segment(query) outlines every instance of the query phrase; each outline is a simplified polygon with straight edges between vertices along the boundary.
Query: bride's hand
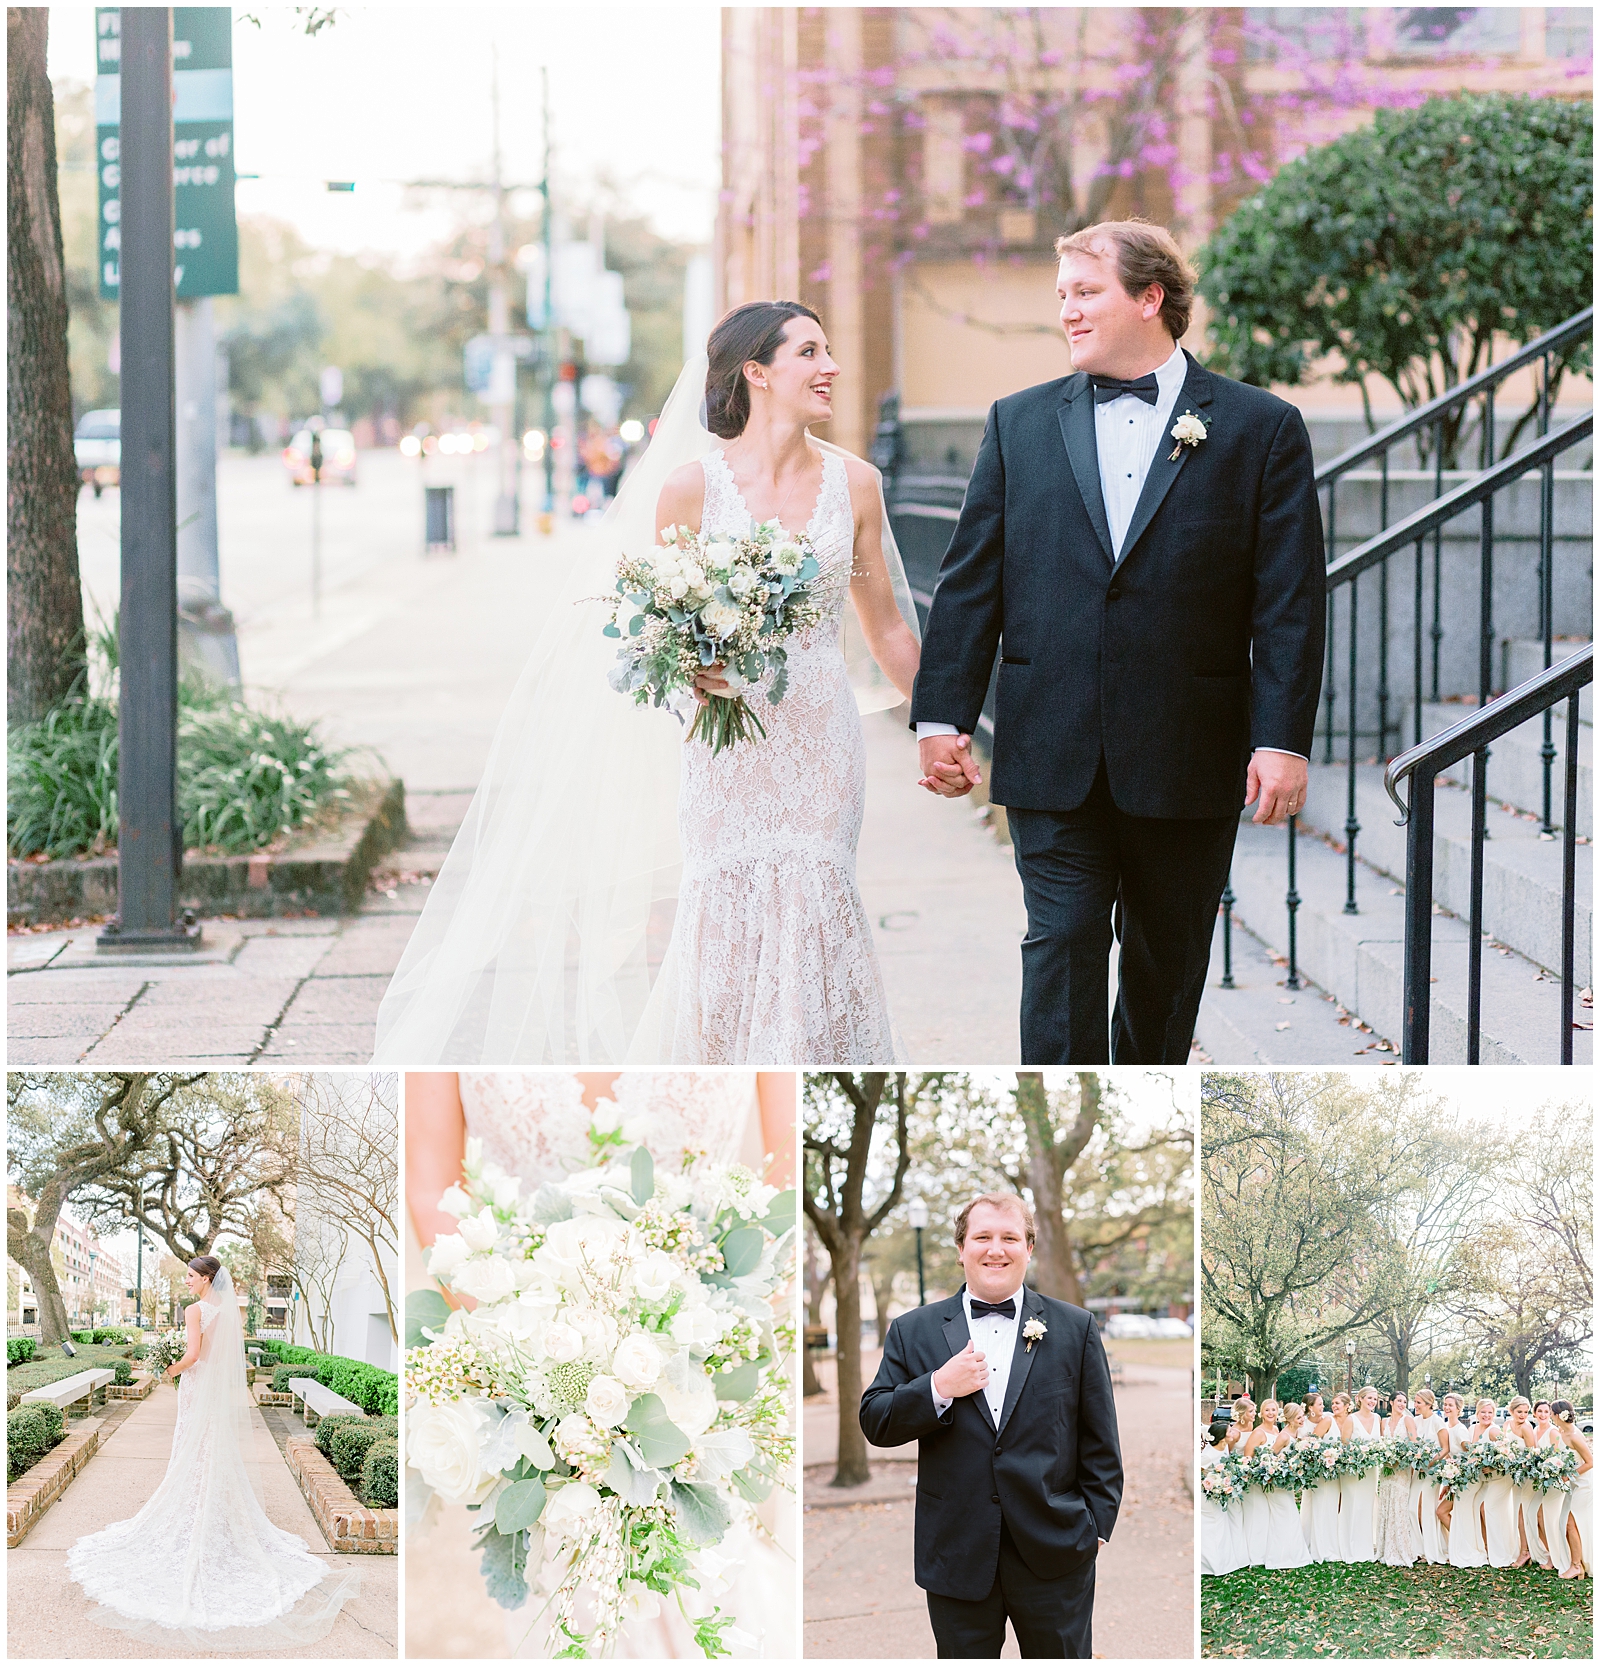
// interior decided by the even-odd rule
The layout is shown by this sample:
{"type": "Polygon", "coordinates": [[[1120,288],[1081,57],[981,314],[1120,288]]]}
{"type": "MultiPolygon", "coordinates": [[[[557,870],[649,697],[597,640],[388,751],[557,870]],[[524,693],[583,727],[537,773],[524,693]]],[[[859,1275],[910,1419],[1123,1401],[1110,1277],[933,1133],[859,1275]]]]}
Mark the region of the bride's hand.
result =
{"type": "Polygon", "coordinates": [[[725,676],[727,666],[722,662],[714,662],[698,673],[694,681],[695,698],[702,705],[706,704],[713,693],[725,693],[729,691],[730,685],[725,676]]]}

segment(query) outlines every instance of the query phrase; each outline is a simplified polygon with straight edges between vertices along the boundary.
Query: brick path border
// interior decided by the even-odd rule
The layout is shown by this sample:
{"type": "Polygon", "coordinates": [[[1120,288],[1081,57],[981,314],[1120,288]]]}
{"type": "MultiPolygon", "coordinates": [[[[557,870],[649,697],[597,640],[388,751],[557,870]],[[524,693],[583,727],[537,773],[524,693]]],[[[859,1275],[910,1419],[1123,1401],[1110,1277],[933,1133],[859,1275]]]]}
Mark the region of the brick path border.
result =
{"type": "Polygon", "coordinates": [[[290,1437],[283,1448],[285,1458],[331,1548],[342,1553],[398,1554],[399,1509],[371,1509],[362,1504],[309,1436],[290,1437]]]}
{"type": "Polygon", "coordinates": [[[7,1548],[16,1548],[46,1511],[99,1448],[104,1419],[88,1418],[80,1421],[78,1427],[6,1489],[7,1548]]]}

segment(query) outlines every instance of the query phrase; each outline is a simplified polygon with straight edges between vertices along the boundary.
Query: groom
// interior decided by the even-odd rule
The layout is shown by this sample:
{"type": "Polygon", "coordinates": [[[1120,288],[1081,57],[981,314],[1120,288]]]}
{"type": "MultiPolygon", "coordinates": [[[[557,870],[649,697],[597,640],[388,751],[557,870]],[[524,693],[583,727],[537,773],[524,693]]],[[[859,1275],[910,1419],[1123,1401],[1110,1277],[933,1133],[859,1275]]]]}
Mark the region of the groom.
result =
{"type": "Polygon", "coordinates": [[[1141,221],[1108,222],[1059,240],[1058,296],[1075,374],[1004,397],[993,406],[928,617],[911,717],[919,738],[924,786],[945,796],[962,796],[981,779],[969,746],[1000,651],[991,796],[1005,806],[1027,909],[1021,1021],[1022,1063],[1187,1063],[1242,804],[1256,803],[1255,822],[1274,825],[1302,809],[1321,679],[1325,605],[1323,538],[1309,438],[1297,409],[1267,392],[1208,372],[1177,345],[1189,326],[1195,275],[1168,231],[1141,221]],[[1108,1033],[1107,977],[1114,922],[1121,941],[1118,994],[1108,1033]]]}
{"type": "Polygon", "coordinates": [[[1023,1288],[1035,1237],[1032,1211],[1015,1194],[989,1194],[970,1201],[957,1218],[954,1235],[967,1283],[957,1296],[906,1313],[893,1320],[878,1373],[861,1400],[860,1423],[868,1440],[879,1447],[918,1441],[914,1579],[924,1589],[940,1658],[999,1659],[1009,1618],[1023,1658],[1089,1658],[1096,1552],[1110,1537],[1121,1499],[1123,1477],[1109,1369],[1095,1323],[1085,1310],[1023,1288]]]}

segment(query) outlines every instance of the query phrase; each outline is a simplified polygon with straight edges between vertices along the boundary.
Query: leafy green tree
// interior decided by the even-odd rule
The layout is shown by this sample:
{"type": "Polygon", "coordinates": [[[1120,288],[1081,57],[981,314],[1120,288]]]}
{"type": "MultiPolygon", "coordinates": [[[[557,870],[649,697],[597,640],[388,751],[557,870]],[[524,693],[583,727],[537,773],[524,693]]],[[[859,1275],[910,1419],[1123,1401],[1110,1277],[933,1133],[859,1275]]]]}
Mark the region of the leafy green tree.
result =
{"type": "MultiPolygon", "coordinates": [[[[1374,374],[1390,384],[1408,409],[1422,404],[1486,368],[1497,340],[1524,343],[1591,304],[1593,278],[1592,105],[1585,99],[1474,94],[1429,100],[1412,110],[1379,110],[1372,122],[1286,165],[1220,227],[1199,254],[1200,290],[1209,308],[1210,366],[1249,383],[1301,385],[1325,358],[1333,380],[1362,386],[1374,374]]],[[[1446,464],[1454,465],[1463,437],[1464,412],[1442,425],[1446,464]]],[[[1557,374],[1591,365],[1586,342],[1561,358],[1557,374]]],[[[1534,412],[1529,409],[1505,441],[1507,453],[1534,412]]]]}

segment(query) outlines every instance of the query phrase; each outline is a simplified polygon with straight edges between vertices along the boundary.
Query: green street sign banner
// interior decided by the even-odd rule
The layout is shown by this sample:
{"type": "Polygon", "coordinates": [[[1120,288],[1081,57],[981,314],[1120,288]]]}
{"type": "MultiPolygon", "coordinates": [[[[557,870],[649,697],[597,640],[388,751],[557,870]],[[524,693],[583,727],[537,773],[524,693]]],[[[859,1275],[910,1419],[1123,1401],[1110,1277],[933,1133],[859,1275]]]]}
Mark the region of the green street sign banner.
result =
{"type": "MultiPolygon", "coordinates": [[[[231,8],[173,8],[174,162],[175,207],[174,264],[177,298],[238,293],[238,241],[234,202],[231,8]]],[[[96,148],[99,210],[99,281],[101,298],[119,298],[120,257],[120,8],[96,8],[97,72],[95,91],[96,148]]]]}

